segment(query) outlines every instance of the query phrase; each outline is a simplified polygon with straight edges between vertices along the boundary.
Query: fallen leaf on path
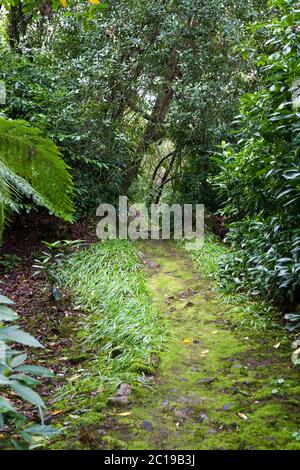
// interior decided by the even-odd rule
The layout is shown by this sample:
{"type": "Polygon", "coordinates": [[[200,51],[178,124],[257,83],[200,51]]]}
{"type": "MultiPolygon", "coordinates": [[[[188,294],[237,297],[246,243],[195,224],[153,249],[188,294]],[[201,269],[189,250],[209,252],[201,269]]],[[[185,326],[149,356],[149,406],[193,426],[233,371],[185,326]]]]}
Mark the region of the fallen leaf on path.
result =
{"type": "Polygon", "coordinates": [[[126,417],[124,416],[129,416],[133,413],[129,412],[121,412],[123,413],[118,413],[117,416],[121,416],[126,417]]]}
{"type": "Polygon", "coordinates": [[[249,420],[248,419],[247,415],[243,414],[245,413],[239,412],[238,411],[238,416],[243,419],[245,420],[249,420]]]}
{"type": "Polygon", "coordinates": [[[61,414],[64,413],[64,410],[53,410],[55,411],[51,412],[51,416],[56,416],[61,414]]]}
{"type": "Polygon", "coordinates": [[[183,339],[183,343],[186,344],[191,344],[192,341],[189,339],[183,339]]]}
{"type": "Polygon", "coordinates": [[[71,382],[75,381],[81,377],[79,374],[77,374],[73,376],[68,379],[69,382],[71,382]]]}
{"type": "Polygon", "coordinates": [[[281,343],[279,341],[277,344],[273,345],[273,348],[278,349],[280,347],[281,343]]]}

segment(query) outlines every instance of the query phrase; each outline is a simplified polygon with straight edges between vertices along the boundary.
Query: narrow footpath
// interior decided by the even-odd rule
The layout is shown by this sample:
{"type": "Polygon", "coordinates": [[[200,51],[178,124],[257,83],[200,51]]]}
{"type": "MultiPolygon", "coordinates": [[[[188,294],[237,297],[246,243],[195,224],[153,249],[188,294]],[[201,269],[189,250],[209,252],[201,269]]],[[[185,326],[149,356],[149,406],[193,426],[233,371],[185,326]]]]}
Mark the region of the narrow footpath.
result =
{"type": "Polygon", "coordinates": [[[300,449],[297,433],[300,429],[299,388],[299,371],[293,368],[289,358],[288,345],[275,345],[276,334],[244,327],[236,323],[235,314],[239,308],[222,301],[219,295],[211,289],[210,283],[194,270],[189,256],[171,243],[150,242],[140,245],[144,255],[143,260],[156,306],[160,311],[166,326],[167,347],[160,357],[160,363],[156,374],[145,378],[144,386],[137,385],[130,392],[127,405],[109,408],[103,423],[99,423],[98,432],[106,435],[107,449],[223,449],[300,449]]]}

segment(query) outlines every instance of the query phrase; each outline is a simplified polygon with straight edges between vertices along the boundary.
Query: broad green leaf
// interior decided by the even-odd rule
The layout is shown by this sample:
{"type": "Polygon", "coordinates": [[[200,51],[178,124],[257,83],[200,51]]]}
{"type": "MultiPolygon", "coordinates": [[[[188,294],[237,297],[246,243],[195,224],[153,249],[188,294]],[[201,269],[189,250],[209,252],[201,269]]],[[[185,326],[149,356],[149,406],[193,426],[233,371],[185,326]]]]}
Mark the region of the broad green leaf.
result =
{"type": "Polygon", "coordinates": [[[16,394],[26,401],[34,405],[45,409],[47,407],[42,399],[35,391],[28,387],[20,384],[17,382],[12,382],[11,387],[15,392],[16,394]]]}
{"type": "Polygon", "coordinates": [[[4,305],[0,305],[0,321],[13,321],[17,319],[18,319],[18,314],[8,307],[7,307],[4,305]]]}
{"type": "Polygon", "coordinates": [[[0,396],[0,413],[12,412],[17,413],[16,409],[12,406],[10,402],[4,397],[0,396]]]}
{"type": "Polygon", "coordinates": [[[9,304],[11,305],[15,303],[10,299],[5,296],[1,295],[0,296],[0,304],[9,304]]]}
{"type": "Polygon", "coordinates": [[[11,380],[10,382],[9,378],[5,377],[5,376],[0,374],[0,385],[9,385],[11,384],[11,380]]]}
{"type": "Polygon", "coordinates": [[[11,380],[15,380],[29,386],[29,387],[33,387],[39,385],[40,383],[40,381],[24,374],[12,374],[10,377],[11,380]]]}
{"type": "Polygon", "coordinates": [[[35,425],[25,429],[24,432],[34,435],[47,436],[52,436],[57,435],[61,433],[61,430],[59,429],[55,429],[54,427],[45,425],[35,425]]]}
{"type": "Polygon", "coordinates": [[[53,372],[50,370],[46,368],[40,366],[30,365],[22,365],[16,368],[18,369],[15,370],[30,374],[42,377],[53,377],[53,372]]]}

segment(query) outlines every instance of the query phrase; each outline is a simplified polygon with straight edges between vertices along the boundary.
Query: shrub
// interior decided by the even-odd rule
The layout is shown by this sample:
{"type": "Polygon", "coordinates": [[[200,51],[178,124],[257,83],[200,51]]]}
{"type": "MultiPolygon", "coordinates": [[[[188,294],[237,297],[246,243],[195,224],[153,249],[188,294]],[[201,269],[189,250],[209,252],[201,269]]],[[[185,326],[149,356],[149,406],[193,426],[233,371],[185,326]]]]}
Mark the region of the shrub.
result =
{"type": "MultiPolygon", "coordinates": [[[[263,77],[261,89],[255,93],[244,96],[242,100],[241,113],[238,119],[240,126],[238,145],[223,144],[223,154],[219,161],[221,172],[218,178],[218,184],[226,200],[224,211],[231,223],[228,238],[232,245],[234,254],[230,254],[223,266],[223,276],[235,281],[238,289],[249,289],[252,294],[260,294],[273,300],[277,303],[295,305],[299,302],[300,272],[300,156],[299,148],[300,138],[299,108],[292,98],[299,74],[299,57],[298,46],[300,22],[297,10],[298,1],[277,1],[272,4],[283,10],[283,18],[275,18],[264,24],[254,26],[265,27],[269,34],[268,40],[263,44],[263,52],[257,53],[257,61],[262,71],[263,77]]],[[[261,48],[261,44],[256,44],[256,52],[261,48]]]]}
{"type": "Polygon", "coordinates": [[[0,431],[7,423],[12,431],[18,431],[22,441],[13,441],[18,448],[34,447],[34,435],[45,436],[59,432],[50,426],[44,426],[44,411],[46,407],[44,401],[34,389],[40,382],[34,377],[52,377],[53,373],[46,368],[26,363],[28,355],[24,352],[17,349],[14,344],[20,344],[26,346],[37,348],[43,348],[42,344],[38,340],[15,325],[13,326],[6,325],[18,319],[18,315],[12,310],[11,306],[13,302],[5,296],[0,295],[0,431]],[[24,401],[38,408],[41,421],[41,425],[30,426],[24,429],[25,417],[18,412],[10,397],[14,400],[15,394],[24,401]]]}

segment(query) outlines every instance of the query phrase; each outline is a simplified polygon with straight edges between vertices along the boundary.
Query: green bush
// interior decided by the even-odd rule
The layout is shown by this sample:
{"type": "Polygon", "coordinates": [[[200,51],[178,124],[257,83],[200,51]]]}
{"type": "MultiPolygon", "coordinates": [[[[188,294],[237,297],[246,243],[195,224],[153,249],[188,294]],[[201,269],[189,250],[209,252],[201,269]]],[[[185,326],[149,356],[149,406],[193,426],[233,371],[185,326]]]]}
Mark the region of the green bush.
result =
{"type": "Polygon", "coordinates": [[[223,267],[223,277],[234,281],[238,289],[248,289],[253,294],[262,295],[291,308],[299,303],[300,271],[300,136],[299,108],[292,97],[296,90],[297,80],[299,76],[299,37],[300,19],[297,0],[272,2],[273,6],[280,8],[281,15],[263,24],[255,25],[255,28],[265,28],[269,37],[263,45],[256,44],[257,63],[262,73],[261,89],[255,93],[244,96],[242,100],[241,113],[238,119],[240,140],[237,145],[223,145],[223,153],[219,161],[221,172],[218,178],[218,184],[227,202],[224,211],[230,222],[228,238],[233,248],[223,267]]]}

